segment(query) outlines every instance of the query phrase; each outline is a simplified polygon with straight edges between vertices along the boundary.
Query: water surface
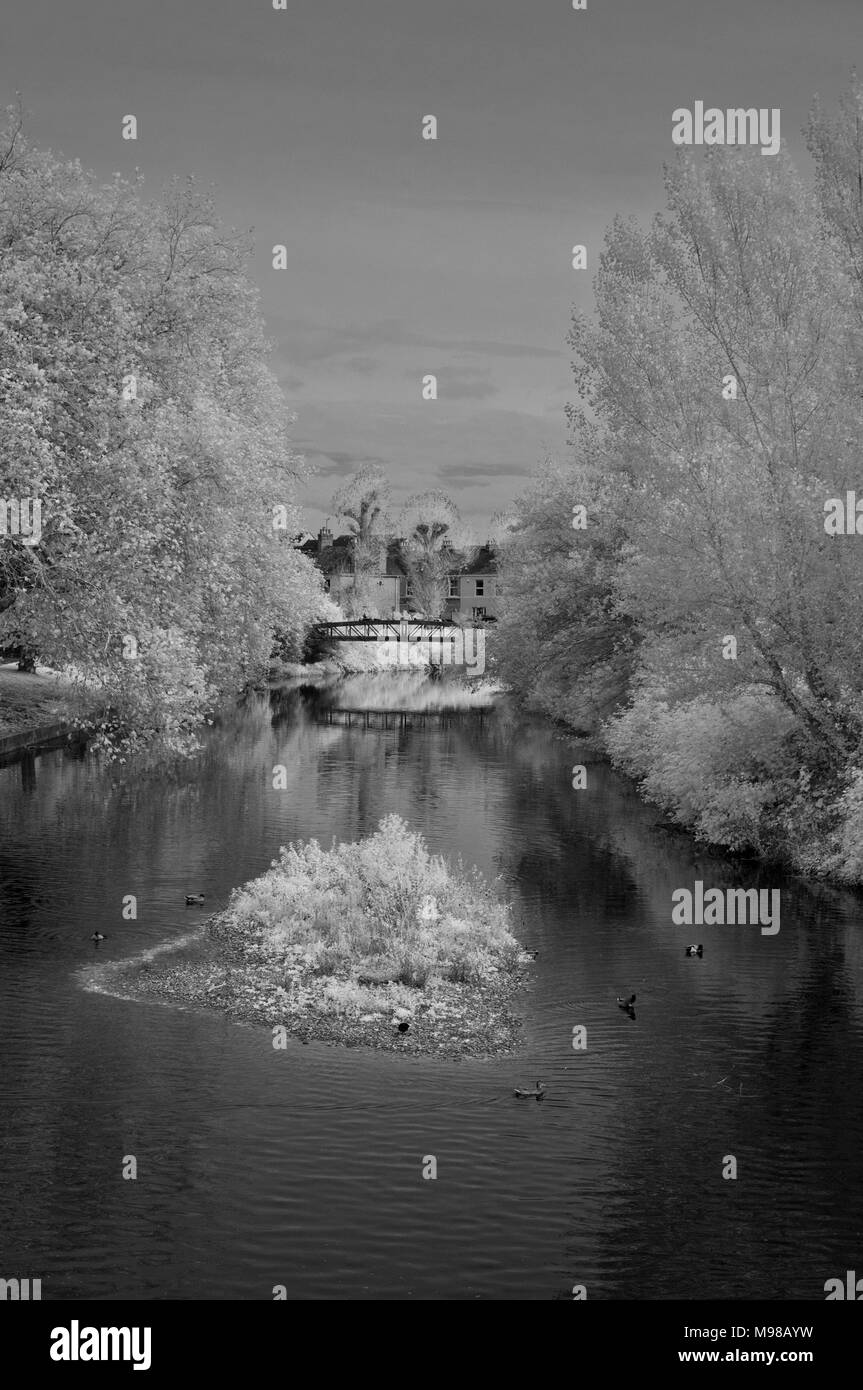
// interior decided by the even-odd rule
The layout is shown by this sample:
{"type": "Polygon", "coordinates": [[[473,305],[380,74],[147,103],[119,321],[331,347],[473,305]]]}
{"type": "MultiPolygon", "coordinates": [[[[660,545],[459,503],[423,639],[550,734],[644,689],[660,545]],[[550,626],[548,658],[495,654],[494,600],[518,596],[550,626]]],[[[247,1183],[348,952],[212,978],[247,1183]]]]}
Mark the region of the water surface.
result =
{"type": "Polygon", "coordinates": [[[81,755],[56,751],[0,770],[0,1276],[42,1277],[44,1298],[270,1299],[277,1284],[293,1299],[565,1299],[582,1283],[590,1299],[823,1298],[823,1282],[863,1262],[862,985],[860,898],[700,855],[686,837],[668,833],[616,774],[591,764],[586,791],[570,787],[577,747],[543,726],[501,715],[380,730],[316,723],[313,702],[295,694],[251,704],[210,735],[206,753],[179,776],[155,778],[121,769],[124,781],[81,755]],[[266,869],[281,845],[294,838],[357,838],[393,811],[423,833],[433,849],[500,876],[521,939],[540,952],[523,1004],[524,1052],[501,1062],[448,1062],[312,1044],[274,1052],[269,1031],[159,1005],[115,999],[83,988],[94,963],[145,950],[189,931],[204,915],[183,905],[185,892],[205,892],[208,912],[223,907],[233,886],[266,869]],[[671,924],[671,892],[700,878],[710,886],[782,887],[781,933],[768,938],[754,926],[683,928],[671,924]],[[515,1101],[511,1089],[543,1077],[546,1101],[515,1101]],[[615,1007],[617,993],[638,993],[635,1020],[615,1007]],[[272,790],[273,765],[288,767],[289,790],[272,790]],[[587,1051],[572,1051],[573,1026],[587,1027],[587,1051]],[[137,896],[138,920],[122,920],[126,894],[137,896]],[[685,959],[686,941],[704,941],[704,959],[685,959]],[[437,1157],[437,1180],[422,1180],[424,1156],[437,1157]],[[737,1157],[737,1181],[722,1180],[725,1156],[737,1157]],[[137,1158],[137,1180],[121,1177],[126,1155],[137,1158]]]}

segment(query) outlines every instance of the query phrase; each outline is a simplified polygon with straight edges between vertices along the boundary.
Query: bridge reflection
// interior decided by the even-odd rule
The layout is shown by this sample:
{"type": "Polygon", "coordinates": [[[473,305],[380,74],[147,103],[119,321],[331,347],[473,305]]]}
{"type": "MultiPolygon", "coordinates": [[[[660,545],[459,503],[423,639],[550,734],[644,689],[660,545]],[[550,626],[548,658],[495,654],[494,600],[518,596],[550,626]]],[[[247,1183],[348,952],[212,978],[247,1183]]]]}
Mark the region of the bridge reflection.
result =
{"type": "Polygon", "coordinates": [[[436,727],[446,727],[453,723],[462,723],[467,720],[483,724],[484,718],[496,713],[491,707],[480,707],[469,709],[445,709],[421,711],[399,710],[349,709],[321,706],[313,709],[314,723],[333,724],[370,729],[402,729],[431,724],[436,727]]]}

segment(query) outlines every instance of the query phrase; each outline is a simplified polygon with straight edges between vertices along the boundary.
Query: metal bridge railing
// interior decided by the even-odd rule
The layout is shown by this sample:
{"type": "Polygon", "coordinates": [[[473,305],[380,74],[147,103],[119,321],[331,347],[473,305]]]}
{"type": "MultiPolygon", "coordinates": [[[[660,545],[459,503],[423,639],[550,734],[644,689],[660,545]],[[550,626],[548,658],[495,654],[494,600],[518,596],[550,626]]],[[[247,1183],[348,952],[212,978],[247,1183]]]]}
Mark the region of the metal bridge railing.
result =
{"type": "Polygon", "coordinates": [[[440,639],[450,635],[453,639],[463,631],[462,627],[445,620],[421,619],[356,619],[337,622],[322,622],[315,625],[314,631],[323,638],[334,640],[367,641],[395,640],[400,642],[430,640],[432,636],[440,639]]]}

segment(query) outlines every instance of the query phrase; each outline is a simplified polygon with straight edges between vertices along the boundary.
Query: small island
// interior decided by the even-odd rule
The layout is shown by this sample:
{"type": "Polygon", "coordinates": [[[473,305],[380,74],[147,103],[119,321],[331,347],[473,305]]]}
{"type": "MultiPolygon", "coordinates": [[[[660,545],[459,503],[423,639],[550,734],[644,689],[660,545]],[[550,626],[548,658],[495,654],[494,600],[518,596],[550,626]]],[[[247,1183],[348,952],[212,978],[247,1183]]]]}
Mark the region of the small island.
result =
{"type": "Polygon", "coordinates": [[[501,1056],[515,1049],[521,1024],[509,1007],[532,959],[510,931],[510,911],[479,872],[451,867],[396,815],[388,815],[366,839],[325,849],[315,840],[288,845],[266,873],[234,891],[227,907],[206,925],[207,959],[171,962],[171,950],[148,960],[129,961],[108,967],[115,983],[119,980],[136,996],[204,1006],[240,1021],[270,1025],[276,1047],[280,1037],[456,1057],[501,1056]]]}

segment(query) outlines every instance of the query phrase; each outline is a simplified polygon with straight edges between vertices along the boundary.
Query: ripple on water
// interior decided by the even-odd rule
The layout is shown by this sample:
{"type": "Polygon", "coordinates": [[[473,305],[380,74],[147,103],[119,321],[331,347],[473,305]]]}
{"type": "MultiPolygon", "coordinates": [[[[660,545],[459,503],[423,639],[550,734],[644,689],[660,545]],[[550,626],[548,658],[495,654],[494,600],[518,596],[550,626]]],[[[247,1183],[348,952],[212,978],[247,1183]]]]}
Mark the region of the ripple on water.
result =
{"type": "Polygon", "coordinates": [[[860,983],[863,967],[856,897],[783,881],[782,931],[771,939],[745,928],[703,928],[704,959],[683,959],[681,930],[670,924],[670,891],[700,878],[729,882],[723,863],[698,861],[685,838],[666,836],[619,778],[592,765],[590,797],[570,793],[571,749],[540,726],[382,730],[318,728],[289,700],[274,724],[267,706],[254,706],[213,736],[209,752],[176,781],[139,780],[113,790],[105,773],[60,751],[36,759],[36,781],[0,768],[0,1091],[4,1259],[42,1276],[44,1297],[271,1298],[274,1284],[285,1284],[290,1298],[565,1298],[582,1281],[593,1298],[822,1297],[824,1280],[853,1267],[863,1237],[860,983]],[[453,1062],[299,1043],[274,1052],[268,1028],[238,1027],[224,1018],[114,997],[114,962],[201,949],[200,916],[184,906],[184,893],[203,891],[216,911],[236,885],[263,871],[289,838],[358,838],[393,810],[426,835],[432,848],[501,875],[515,901],[518,930],[539,956],[522,1001],[526,1023],[521,1056],[490,1062],[453,1062]],[[548,1089],[543,1102],[515,1100],[511,1089],[542,1077],[548,1089]],[[291,767],[290,793],[271,790],[275,762],[291,767]],[[635,1021],[616,1009],[616,994],[638,993],[635,1021]],[[119,1179],[122,1157],[137,1156],[137,1182],[119,1179]],[[738,1157],[737,1182],[720,1177],[725,1154],[738,1157]],[[122,897],[137,895],[138,919],[122,920],[122,897]],[[572,1050],[573,1026],[586,1028],[587,1050],[572,1050]],[[436,1157],[437,1179],[422,1179],[426,1157],[436,1157]],[[109,938],[96,950],[88,938],[97,929],[109,938]]]}

